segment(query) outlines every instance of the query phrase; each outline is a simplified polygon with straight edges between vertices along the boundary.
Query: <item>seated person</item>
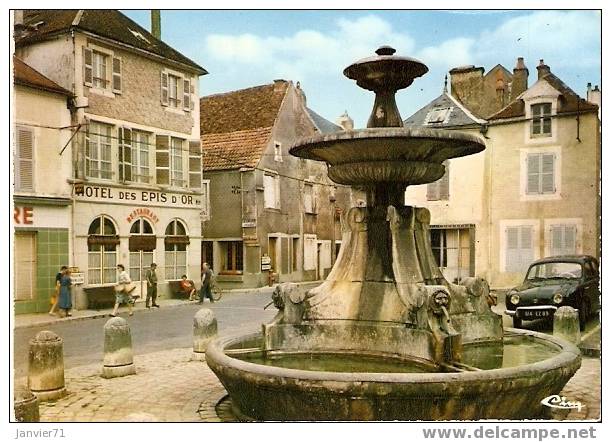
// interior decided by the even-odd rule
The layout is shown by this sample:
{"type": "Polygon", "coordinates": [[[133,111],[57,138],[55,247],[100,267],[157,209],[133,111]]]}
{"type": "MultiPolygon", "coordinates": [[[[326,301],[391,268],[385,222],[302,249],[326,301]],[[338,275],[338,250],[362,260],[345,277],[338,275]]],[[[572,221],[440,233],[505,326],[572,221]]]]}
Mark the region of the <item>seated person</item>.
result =
{"type": "Polygon", "coordinates": [[[180,286],[181,290],[189,296],[189,300],[192,301],[196,299],[196,291],[194,283],[192,280],[188,280],[186,275],[182,275],[182,279],[180,282],[180,286]]]}

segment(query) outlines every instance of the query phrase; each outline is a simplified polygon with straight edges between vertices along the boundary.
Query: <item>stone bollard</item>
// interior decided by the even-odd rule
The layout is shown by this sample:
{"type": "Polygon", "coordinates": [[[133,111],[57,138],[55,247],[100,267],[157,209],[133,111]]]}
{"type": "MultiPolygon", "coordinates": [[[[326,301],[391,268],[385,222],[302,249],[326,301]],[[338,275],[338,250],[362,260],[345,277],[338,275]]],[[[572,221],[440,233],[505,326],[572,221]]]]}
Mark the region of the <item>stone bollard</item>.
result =
{"type": "Polygon", "coordinates": [[[553,335],[576,345],[579,345],[581,337],[578,312],[573,308],[569,306],[563,306],[558,308],[554,315],[553,322],[553,335]]]}
{"type": "Polygon", "coordinates": [[[217,335],[217,321],[212,311],[206,308],[202,308],[195,314],[193,324],[193,351],[191,360],[205,361],[205,352],[208,345],[217,335]]]}
{"type": "Polygon", "coordinates": [[[115,317],[108,320],[104,327],[104,355],[102,377],[109,378],[120,377],[136,373],[133,357],[130,327],[126,320],[120,317],[115,317]]]}
{"type": "Polygon", "coordinates": [[[15,387],[14,394],[14,406],[15,418],[17,422],[39,422],[40,418],[39,413],[39,399],[26,387],[22,385],[15,387]]]}
{"type": "Polygon", "coordinates": [[[64,373],[63,350],[63,340],[56,334],[50,331],[40,331],[29,343],[28,387],[35,396],[41,401],[49,401],[56,400],[66,395],[64,373]]]}

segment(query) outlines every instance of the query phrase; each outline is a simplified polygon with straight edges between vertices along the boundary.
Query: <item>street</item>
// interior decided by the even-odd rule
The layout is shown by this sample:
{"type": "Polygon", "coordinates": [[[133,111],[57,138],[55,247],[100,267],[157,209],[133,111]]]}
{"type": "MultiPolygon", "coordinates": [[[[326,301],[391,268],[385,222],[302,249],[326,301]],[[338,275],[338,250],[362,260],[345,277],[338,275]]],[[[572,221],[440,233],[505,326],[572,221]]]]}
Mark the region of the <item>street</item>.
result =
{"type": "MultiPolygon", "coordinates": [[[[64,339],[64,364],[66,369],[103,361],[104,325],[109,318],[101,318],[60,322],[56,324],[37,327],[17,328],[14,333],[14,354],[15,376],[19,377],[27,375],[28,355],[28,341],[42,330],[51,330],[64,339]]],[[[164,350],[188,347],[192,346],[192,327],[194,315],[202,306],[195,303],[186,303],[182,305],[136,312],[133,317],[128,318],[124,307],[119,310],[121,316],[128,319],[131,327],[133,354],[144,354],[164,350]]],[[[221,301],[211,304],[206,300],[203,307],[213,309],[218,322],[219,335],[226,335],[258,329],[262,323],[270,321],[278,311],[272,306],[265,310],[262,309],[271,299],[272,288],[251,292],[225,293],[221,301]]]]}

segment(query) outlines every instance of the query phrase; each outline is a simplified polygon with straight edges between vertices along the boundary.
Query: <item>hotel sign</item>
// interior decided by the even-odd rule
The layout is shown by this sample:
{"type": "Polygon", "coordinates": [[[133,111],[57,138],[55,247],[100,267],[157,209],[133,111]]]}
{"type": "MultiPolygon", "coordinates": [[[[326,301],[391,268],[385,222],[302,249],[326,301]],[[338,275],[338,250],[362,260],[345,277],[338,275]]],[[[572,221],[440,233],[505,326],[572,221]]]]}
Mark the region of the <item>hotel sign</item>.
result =
{"type": "Polygon", "coordinates": [[[141,189],[133,190],[125,187],[117,188],[107,186],[83,184],[75,184],[73,188],[74,197],[77,201],[104,202],[116,204],[124,204],[167,207],[194,208],[201,210],[201,195],[187,194],[183,193],[141,189]]]}

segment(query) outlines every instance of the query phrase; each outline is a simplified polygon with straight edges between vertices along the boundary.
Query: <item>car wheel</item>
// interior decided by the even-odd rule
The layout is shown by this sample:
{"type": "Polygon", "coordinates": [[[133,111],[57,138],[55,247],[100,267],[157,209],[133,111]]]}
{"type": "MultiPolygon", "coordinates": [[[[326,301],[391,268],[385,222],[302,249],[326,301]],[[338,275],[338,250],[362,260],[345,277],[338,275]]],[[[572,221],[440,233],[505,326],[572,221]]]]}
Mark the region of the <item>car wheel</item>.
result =
{"type": "Polygon", "coordinates": [[[513,327],[516,328],[521,328],[522,326],[522,320],[516,316],[513,316],[512,321],[513,319],[513,327]]]}
{"type": "Polygon", "coordinates": [[[580,329],[581,331],[585,330],[586,325],[588,317],[588,305],[586,300],[582,298],[580,305],[578,314],[579,318],[579,323],[580,329]]]}

